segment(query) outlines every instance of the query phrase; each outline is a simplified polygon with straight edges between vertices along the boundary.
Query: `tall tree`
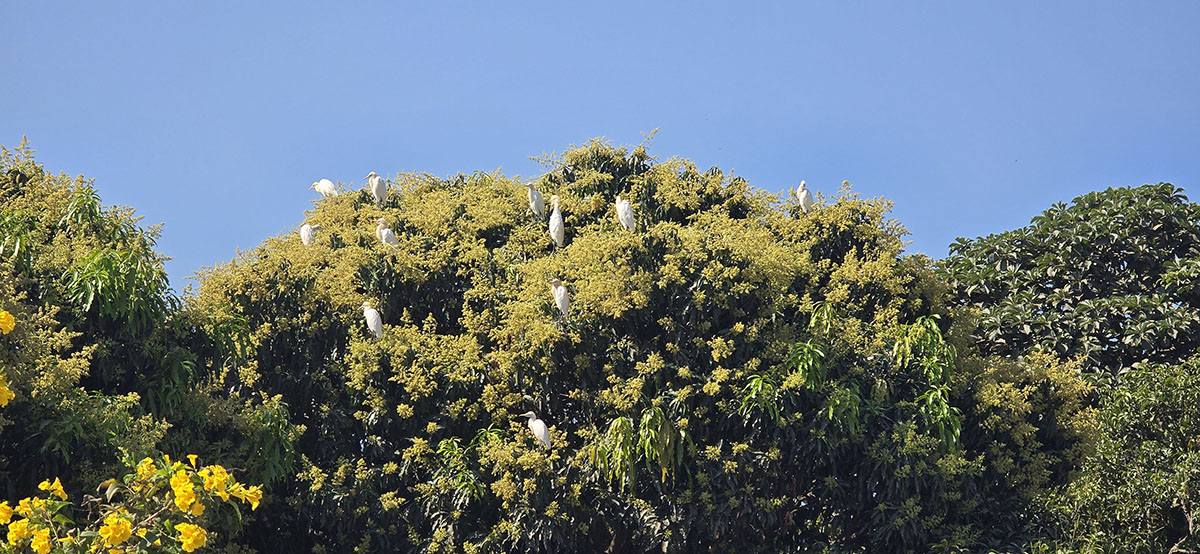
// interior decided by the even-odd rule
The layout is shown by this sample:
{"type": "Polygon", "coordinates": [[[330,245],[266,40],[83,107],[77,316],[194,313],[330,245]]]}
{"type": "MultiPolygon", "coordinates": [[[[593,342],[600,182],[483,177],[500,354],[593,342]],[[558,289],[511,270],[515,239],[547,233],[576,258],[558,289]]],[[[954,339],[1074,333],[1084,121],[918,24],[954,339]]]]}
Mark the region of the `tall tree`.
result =
{"type": "MultiPolygon", "coordinates": [[[[92,181],[48,173],[33,157],[33,151],[25,142],[13,149],[0,147],[0,309],[12,316],[12,329],[0,335],[0,371],[12,396],[0,412],[0,491],[7,500],[31,495],[46,476],[61,476],[73,497],[118,473],[126,462],[165,452],[177,457],[192,453],[233,467],[250,482],[271,481],[291,462],[285,456],[293,429],[278,399],[229,398],[207,370],[226,358],[219,321],[198,319],[194,313],[185,313],[169,289],[162,256],[154,249],[159,228],[142,226],[131,208],[103,206],[92,181]]],[[[221,530],[233,530],[237,525],[226,521],[221,530]]]]}
{"type": "Polygon", "coordinates": [[[1019,355],[1035,347],[1065,358],[1084,355],[1086,371],[1115,377],[1141,364],[1179,361],[1200,347],[1200,218],[1200,207],[1188,201],[1180,189],[1168,183],[1096,191],[1076,198],[1070,205],[1056,204],[1022,228],[975,239],[957,239],[943,265],[956,303],[978,311],[977,345],[985,352],[1008,356],[1019,355]]]}
{"type": "Polygon", "coordinates": [[[523,186],[494,172],[451,176],[399,175],[382,207],[365,189],[319,199],[304,221],[320,228],[310,246],[297,235],[274,237],[227,265],[207,271],[189,309],[204,320],[244,321],[248,350],[223,373],[222,387],[242,397],[281,396],[304,433],[296,444],[301,466],[275,493],[290,502],[269,506],[251,534],[263,549],[351,551],[698,551],[777,551],[819,545],[850,551],[922,551],[941,540],[965,546],[993,540],[994,524],[979,518],[1012,505],[981,502],[982,493],[1027,499],[1045,485],[1074,434],[1058,442],[1033,440],[1028,430],[1046,410],[1063,415],[1061,429],[1073,429],[1084,387],[1073,374],[1042,364],[1063,386],[1053,392],[1027,381],[1028,372],[974,356],[959,356],[944,309],[944,290],[925,258],[901,255],[903,227],[887,218],[889,203],[842,192],[804,211],[715,168],[703,172],[686,160],[654,161],[641,146],[631,150],[594,142],[552,158],[535,188],[558,197],[565,226],[564,245],[556,248],[544,219],[531,213],[523,186]],[[528,410],[548,425],[552,447],[546,449],[526,426],[528,410]],[[616,195],[630,201],[637,220],[631,232],[617,222],[616,195]],[[382,316],[382,338],[363,322],[364,302],[382,316]],[[547,283],[560,279],[569,295],[564,315],[547,283]],[[384,244],[376,233],[381,221],[395,234],[397,244],[384,244]],[[1016,395],[1029,401],[1022,407],[1004,406],[1016,395]]]}

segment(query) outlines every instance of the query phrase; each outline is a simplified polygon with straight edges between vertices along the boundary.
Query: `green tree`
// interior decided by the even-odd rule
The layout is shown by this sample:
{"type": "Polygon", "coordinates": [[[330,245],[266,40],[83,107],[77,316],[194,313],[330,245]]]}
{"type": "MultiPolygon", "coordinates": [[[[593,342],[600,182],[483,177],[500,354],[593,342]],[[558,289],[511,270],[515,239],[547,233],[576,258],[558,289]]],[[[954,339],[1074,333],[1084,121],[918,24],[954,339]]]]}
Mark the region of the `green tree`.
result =
{"type": "Polygon", "coordinates": [[[1200,360],[1194,357],[1178,364],[1155,364],[1129,372],[1119,385],[1105,395],[1100,414],[1101,434],[1095,451],[1064,498],[1064,506],[1074,544],[1111,551],[1134,552],[1191,552],[1200,549],[1200,360]]]}
{"type": "Polygon", "coordinates": [[[1036,347],[1064,358],[1086,356],[1085,372],[1117,376],[1141,364],[1180,361],[1200,346],[1200,207],[1188,201],[1180,189],[1168,183],[1135,187],[1113,188],[1080,196],[1069,205],[1057,204],[1033,219],[1028,227],[974,239],[957,239],[944,263],[944,273],[950,283],[955,304],[977,310],[979,323],[975,342],[984,352],[1013,357],[1036,347]]]}
{"type": "MultiPolygon", "coordinates": [[[[1196,406],[1196,361],[1191,357],[1200,345],[1200,301],[1196,286],[1200,271],[1200,209],[1169,183],[1112,189],[1082,195],[1069,205],[1055,205],[1024,228],[972,240],[958,240],[943,266],[955,304],[975,314],[979,325],[972,338],[981,351],[1013,358],[1054,356],[1080,365],[1077,370],[1101,386],[1085,394],[1086,405],[1099,406],[1096,429],[1088,431],[1095,409],[1077,410],[1079,437],[1074,455],[1060,458],[1083,465],[1047,467],[1051,475],[1067,475],[1065,488],[1051,487],[1044,498],[1057,516],[1039,519],[1046,528],[1030,536],[1062,536],[1061,547],[1100,551],[1141,552],[1187,551],[1196,547],[1196,406]],[[1085,452],[1094,442],[1095,454],[1085,452]]],[[[1033,411],[1045,417],[1030,437],[1051,447],[1073,434],[1053,432],[1067,419],[1045,409],[1033,411]]],[[[1044,382],[1051,389],[1062,390],[1060,384],[1044,382]]]]}
{"type": "Polygon", "coordinates": [[[187,310],[201,321],[227,321],[245,332],[245,355],[226,357],[219,387],[237,398],[281,397],[300,429],[296,474],[270,493],[289,501],[268,506],[250,534],[263,550],[477,552],[780,550],[923,551],[936,543],[969,546],[1009,539],[1021,522],[997,530],[998,511],[1013,513],[1053,479],[1087,421],[1080,399],[1088,387],[1051,359],[1026,365],[975,356],[944,311],[945,289],[924,257],[901,255],[903,227],[886,217],[890,204],[843,191],[808,213],[717,169],[702,171],[686,160],[654,161],[641,146],[631,150],[594,142],[551,158],[537,188],[560,197],[566,226],[566,246],[556,250],[542,221],[527,212],[523,186],[494,172],[452,176],[398,175],[382,208],[363,190],[317,201],[305,221],[322,227],[311,247],[294,235],[274,237],[230,263],[205,271],[187,310]],[[550,426],[553,447],[541,448],[517,415],[532,409],[550,426]],[[638,231],[621,229],[612,206],[617,193],[634,203],[638,231]],[[546,282],[562,278],[571,296],[569,317],[559,317],[546,282]],[[362,303],[380,310],[385,332],[376,340],[363,324],[362,303]],[[1062,416],[1042,441],[1031,440],[1046,412],[1062,416]],[[373,232],[382,217],[400,243],[383,246],[373,232]],[[1018,500],[987,502],[984,493],[1018,500]]]}
{"type": "Polygon", "coordinates": [[[0,309],[13,315],[13,331],[0,336],[0,370],[14,396],[0,411],[0,491],[8,500],[30,495],[46,475],[58,475],[75,498],[122,469],[127,460],[168,453],[197,453],[235,468],[251,482],[270,482],[292,463],[286,454],[293,429],[278,399],[241,397],[230,399],[214,378],[225,360],[234,355],[232,326],[181,311],[181,305],[169,289],[162,256],[154,249],[159,228],[142,226],[131,208],[103,206],[92,181],[48,173],[33,157],[33,150],[24,141],[17,149],[0,148],[0,309]]]}

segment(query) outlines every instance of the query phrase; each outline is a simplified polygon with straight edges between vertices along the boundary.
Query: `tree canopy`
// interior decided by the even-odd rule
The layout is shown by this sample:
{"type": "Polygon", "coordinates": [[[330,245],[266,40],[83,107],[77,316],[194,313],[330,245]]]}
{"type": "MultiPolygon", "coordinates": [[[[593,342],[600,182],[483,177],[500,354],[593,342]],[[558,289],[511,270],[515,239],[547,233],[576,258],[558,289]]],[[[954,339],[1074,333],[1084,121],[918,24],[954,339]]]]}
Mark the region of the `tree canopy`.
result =
{"type": "MultiPolygon", "coordinates": [[[[653,160],[641,146],[630,150],[593,142],[555,157],[535,187],[560,198],[566,231],[565,247],[555,248],[544,221],[529,212],[522,185],[495,172],[450,176],[400,174],[382,208],[365,190],[318,200],[304,222],[321,227],[311,247],[294,235],[275,237],[231,263],[206,272],[192,306],[206,318],[245,321],[251,352],[225,379],[240,394],[281,395],[304,432],[296,446],[303,465],[281,495],[292,500],[258,536],[299,549],[518,551],[732,550],[773,551],[821,544],[846,550],[899,551],[924,549],[944,536],[969,545],[1007,533],[977,519],[1000,505],[979,502],[980,491],[994,486],[1021,500],[1051,480],[1047,475],[1016,477],[1031,463],[1047,474],[1060,458],[1032,439],[1022,448],[1017,423],[1039,415],[1030,409],[996,405],[1000,393],[1037,396],[1036,407],[1076,412],[1070,375],[1059,375],[1067,390],[1054,398],[1021,388],[1020,378],[971,356],[967,375],[948,341],[944,291],[926,258],[902,255],[903,227],[886,217],[890,204],[841,191],[808,213],[715,168],[703,172],[684,159],[653,160]],[[549,425],[552,447],[544,450],[516,415],[532,410],[549,425]],[[547,282],[563,280],[571,297],[568,318],[558,315],[547,282]],[[613,204],[618,194],[634,203],[636,231],[621,228],[613,204]],[[380,311],[385,326],[381,339],[367,332],[360,307],[365,302],[380,311]],[[373,232],[380,217],[399,239],[396,246],[382,244],[373,232]],[[1000,470],[984,457],[988,448],[1009,454],[1000,470]]],[[[1060,435],[1069,450],[1076,434],[1060,435]]]]}
{"type": "Polygon", "coordinates": [[[1089,372],[1117,375],[1145,363],[1176,361],[1186,357],[1200,347],[1200,207],[1188,201],[1182,190],[1168,183],[1094,191],[1073,200],[1070,205],[1059,203],[1033,219],[1029,226],[976,239],[960,239],[952,246],[944,267],[956,303],[979,311],[978,345],[986,352],[1012,356],[1036,347],[1064,358],[1085,355],[1089,372]]]}
{"type": "MultiPolygon", "coordinates": [[[[0,151],[0,306],[12,327],[0,337],[0,369],[8,402],[0,411],[0,488],[10,500],[35,494],[36,484],[51,476],[61,476],[66,493],[77,499],[136,460],[166,452],[190,452],[225,461],[254,483],[280,478],[290,460],[271,452],[288,450],[293,430],[277,399],[228,397],[206,369],[224,358],[213,322],[192,319],[169,289],[162,257],[155,249],[158,227],[143,227],[130,208],[103,206],[91,180],[50,174],[33,159],[33,151],[26,145],[0,151]]],[[[220,532],[233,532],[238,524],[224,521],[220,532]]]]}
{"type": "MultiPolygon", "coordinates": [[[[159,491],[146,506],[186,506],[166,550],[204,547],[236,552],[697,552],[1156,551],[1194,547],[1197,404],[1195,374],[1196,211],[1170,184],[1101,191],[1052,208],[1022,230],[958,242],[941,264],[904,252],[904,227],[889,217],[890,202],[856,195],[848,184],[805,208],[718,168],[703,170],[684,158],[656,159],[645,149],[593,141],[549,157],[533,188],[558,199],[565,231],[561,248],[529,205],[524,184],[495,171],[437,177],[411,172],[388,177],[386,199],[339,184],[299,219],[313,235],[283,234],[197,275],[201,285],[179,298],[168,289],[154,227],[144,227],[129,208],[103,206],[91,181],[46,173],[26,144],[0,154],[0,466],[11,499],[42,493],[77,497],[124,470],[124,494],[159,491]],[[256,510],[245,514],[212,479],[227,468],[240,487],[235,495],[256,510]],[[550,446],[543,445],[520,415],[531,411],[548,426],[550,446]],[[192,486],[225,511],[193,509],[192,486]],[[616,216],[617,195],[633,208],[632,230],[616,216]],[[563,314],[551,290],[559,279],[570,298],[563,314]],[[380,336],[366,326],[364,306],[380,314],[380,336]]],[[[146,522],[103,522],[110,535],[146,522]]],[[[17,551],[33,543],[9,541],[0,551],[17,551]]],[[[65,497],[54,512],[70,516],[65,497]]],[[[143,536],[141,552],[159,549],[143,536]]]]}

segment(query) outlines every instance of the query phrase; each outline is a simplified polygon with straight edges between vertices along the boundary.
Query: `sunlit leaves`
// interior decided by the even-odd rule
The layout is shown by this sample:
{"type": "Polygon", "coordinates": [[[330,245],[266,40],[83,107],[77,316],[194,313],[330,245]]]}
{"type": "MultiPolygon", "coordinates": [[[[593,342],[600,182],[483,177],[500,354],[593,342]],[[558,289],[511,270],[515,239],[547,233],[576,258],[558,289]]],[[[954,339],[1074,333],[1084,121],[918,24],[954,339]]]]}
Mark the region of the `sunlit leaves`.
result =
{"type": "Polygon", "coordinates": [[[1023,228],[976,239],[960,239],[952,246],[943,268],[958,303],[979,311],[980,321],[974,338],[987,353],[1018,354],[1039,347],[1064,358],[1082,354],[1088,357],[1087,371],[1116,376],[1142,363],[1179,359],[1200,347],[1200,297],[1196,293],[1196,261],[1200,254],[1200,207],[1188,201],[1181,188],[1165,183],[1135,187],[1111,188],[1077,197],[1071,204],[1056,204],[1023,228]]]}

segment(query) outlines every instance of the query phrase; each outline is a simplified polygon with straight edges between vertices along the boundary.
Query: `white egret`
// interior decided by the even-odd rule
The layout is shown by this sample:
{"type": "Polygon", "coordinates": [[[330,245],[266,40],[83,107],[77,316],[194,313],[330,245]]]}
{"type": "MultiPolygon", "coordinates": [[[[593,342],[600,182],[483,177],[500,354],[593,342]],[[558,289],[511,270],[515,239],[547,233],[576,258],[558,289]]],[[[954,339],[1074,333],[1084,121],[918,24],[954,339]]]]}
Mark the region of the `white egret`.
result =
{"type": "Polygon", "coordinates": [[[625,229],[632,231],[635,229],[635,216],[631,205],[628,201],[623,199],[618,195],[615,202],[618,220],[625,229]]]}
{"type": "Polygon", "coordinates": [[[328,179],[322,179],[313,183],[310,189],[314,189],[324,198],[326,198],[338,195],[338,192],[333,182],[328,179]]]}
{"type": "Polygon", "coordinates": [[[529,411],[517,417],[528,417],[527,423],[530,429],[541,444],[547,448],[551,448],[551,442],[549,432],[547,426],[542,420],[538,418],[534,412],[529,411]]]}
{"type": "Polygon", "coordinates": [[[316,231],[321,230],[321,225],[312,225],[305,223],[299,228],[299,234],[303,245],[310,246],[315,242],[316,236],[316,231]]]}
{"type": "Polygon", "coordinates": [[[802,210],[806,214],[812,210],[814,202],[811,192],[807,190],[806,183],[803,179],[799,185],[799,189],[791,191],[793,196],[797,199],[802,210]]]}
{"type": "Polygon", "coordinates": [[[560,248],[563,246],[565,238],[565,231],[563,219],[559,206],[559,197],[556,195],[551,195],[551,202],[553,209],[549,222],[549,232],[556,246],[560,248]]]}
{"type": "Polygon", "coordinates": [[[556,306],[562,315],[564,320],[568,319],[569,303],[568,291],[563,283],[556,278],[549,281],[552,295],[556,306]]]}
{"type": "Polygon", "coordinates": [[[372,307],[369,302],[364,302],[362,305],[364,317],[366,323],[369,329],[375,338],[381,338],[383,334],[382,320],[379,312],[372,307]]]}
{"type": "Polygon", "coordinates": [[[540,220],[545,217],[545,203],[542,195],[535,187],[532,181],[524,184],[527,190],[527,196],[529,203],[530,211],[540,220]]]}
{"type": "Polygon", "coordinates": [[[384,218],[377,219],[376,235],[380,242],[386,245],[398,245],[398,240],[394,233],[388,228],[384,218]]]}
{"type": "Polygon", "coordinates": [[[372,171],[364,178],[368,183],[368,188],[375,199],[378,205],[382,206],[387,198],[387,185],[385,180],[372,171]]]}

